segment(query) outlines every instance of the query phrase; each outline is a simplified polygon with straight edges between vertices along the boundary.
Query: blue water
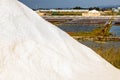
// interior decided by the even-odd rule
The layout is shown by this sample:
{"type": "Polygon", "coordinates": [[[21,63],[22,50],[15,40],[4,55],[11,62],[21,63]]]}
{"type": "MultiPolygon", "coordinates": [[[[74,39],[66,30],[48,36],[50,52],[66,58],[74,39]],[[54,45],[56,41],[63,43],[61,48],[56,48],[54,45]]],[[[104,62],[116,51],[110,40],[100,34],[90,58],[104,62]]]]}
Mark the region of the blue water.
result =
{"type": "Polygon", "coordinates": [[[119,36],[120,38],[120,26],[112,26],[111,30],[109,31],[115,36],[119,36]]]}
{"type": "MultiPolygon", "coordinates": [[[[85,45],[89,47],[100,47],[109,48],[113,48],[117,49],[118,48],[119,50],[120,46],[120,41],[116,42],[114,41],[102,42],[88,41],[78,41],[85,45]]],[[[58,27],[67,32],[77,32],[84,31],[89,32],[98,27],[101,27],[99,26],[87,26],[75,25],[71,25],[67,26],[69,25],[64,26],[66,25],[62,25],[58,27]]],[[[112,36],[116,36],[120,37],[120,26],[112,26],[111,30],[109,31],[114,35],[112,36]]]]}
{"type": "Polygon", "coordinates": [[[120,49],[120,41],[115,42],[113,41],[101,42],[87,41],[78,41],[81,43],[89,47],[93,48],[97,48],[101,47],[105,49],[111,48],[115,48],[116,50],[120,49]]]}
{"type": "Polygon", "coordinates": [[[58,27],[67,32],[79,32],[83,31],[86,32],[84,31],[89,32],[98,27],[99,26],[87,26],[75,25],[68,25],[70,26],[66,25],[62,25],[58,27]]]}
{"type": "MultiPolygon", "coordinates": [[[[62,25],[58,27],[67,32],[89,32],[95,29],[95,28],[102,27],[100,26],[88,26],[74,25],[62,25]]],[[[111,30],[109,31],[115,36],[120,36],[120,26],[112,26],[111,30]]]]}

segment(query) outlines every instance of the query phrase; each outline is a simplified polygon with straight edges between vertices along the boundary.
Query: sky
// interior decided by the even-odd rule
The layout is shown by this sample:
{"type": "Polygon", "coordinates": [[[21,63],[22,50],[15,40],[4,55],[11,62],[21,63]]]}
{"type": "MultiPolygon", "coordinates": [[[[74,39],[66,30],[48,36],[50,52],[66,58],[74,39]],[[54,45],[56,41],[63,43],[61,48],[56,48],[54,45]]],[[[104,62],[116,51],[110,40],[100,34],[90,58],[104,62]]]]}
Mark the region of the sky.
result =
{"type": "Polygon", "coordinates": [[[31,8],[35,8],[33,9],[38,8],[69,8],[78,6],[86,8],[89,7],[105,6],[114,5],[120,5],[120,0],[19,0],[31,8]]]}

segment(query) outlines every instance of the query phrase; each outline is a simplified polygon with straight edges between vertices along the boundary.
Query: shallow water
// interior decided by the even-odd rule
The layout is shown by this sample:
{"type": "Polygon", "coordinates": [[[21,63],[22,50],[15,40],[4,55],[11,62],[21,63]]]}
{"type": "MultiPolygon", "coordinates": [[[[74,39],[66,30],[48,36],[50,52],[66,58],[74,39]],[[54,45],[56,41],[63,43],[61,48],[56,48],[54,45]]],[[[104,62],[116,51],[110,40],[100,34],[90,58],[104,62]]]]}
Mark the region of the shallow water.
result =
{"type": "Polygon", "coordinates": [[[62,25],[58,27],[67,32],[80,32],[84,31],[89,32],[98,27],[99,26],[87,26],[75,25],[62,25]]]}
{"type": "MultiPolygon", "coordinates": [[[[101,26],[96,26],[88,25],[90,26],[85,26],[81,25],[83,26],[79,25],[61,25],[58,27],[67,32],[89,32],[95,29],[96,28],[100,27],[101,26]]],[[[112,26],[111,30],[109,31],[115,36],[120,36],[120,26],[112,26]]]]}
{"type": "MultiPolygon", "coordinates": [[[[120,48],[120,41],[117,42],[113,41],[104,42],[100,42],[96,41],[98,42],[92,41],[78,41],[85,45],[90,47],[94,47],[98,48],[96,47],[110,48],[117,48],[115,49],[120,48]]],[[[62,25],[58,27],[67,32],[79,32],[84,31],[89,32],[98,27],[101,27],[99,26],[90,26],[92,25],[88,26],[74,25],[62,25]]],[[[112,27],[110,31],[113,35],[114,36],[120,37],[120,26],[112,26],[112,27]]]]}
{"type": "Polygon", "coordinates": [[[115,36],[119,36],[120,38],[120,26],[112,26],[111,30],[109,31],[115,36]]]}
{"type": "Polygon", "coordinates": [[[101,47],[104,48],[112,48],[119,49],[120,47],[120,41],[115,42],[113,41],[104,42],[100,42],[96,41],[97,42],[93,41],[78,41],[81,43],[89,47],[93,48],[97,48],[101,47]]]}

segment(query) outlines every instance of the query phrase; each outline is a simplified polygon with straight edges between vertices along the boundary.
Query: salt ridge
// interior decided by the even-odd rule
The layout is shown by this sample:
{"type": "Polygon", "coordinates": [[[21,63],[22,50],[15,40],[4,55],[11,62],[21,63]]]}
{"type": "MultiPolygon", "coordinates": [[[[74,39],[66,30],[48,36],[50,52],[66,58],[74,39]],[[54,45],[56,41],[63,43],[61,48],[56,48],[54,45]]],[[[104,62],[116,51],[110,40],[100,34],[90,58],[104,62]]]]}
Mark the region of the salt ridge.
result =
{"type": "Polygon", "coordinates": [[[66,33],[37,15],[37,14],[27,7],[18,1],[16,0],[1,0],[0,3],[0,19],[1,17],[0,24],[0,80],[119,80],[120,78],[120,70],[119,70],[115,68],[110,64],[98,55],[92,50],[84,45],[78,42],[71,37],[66,33]]]}

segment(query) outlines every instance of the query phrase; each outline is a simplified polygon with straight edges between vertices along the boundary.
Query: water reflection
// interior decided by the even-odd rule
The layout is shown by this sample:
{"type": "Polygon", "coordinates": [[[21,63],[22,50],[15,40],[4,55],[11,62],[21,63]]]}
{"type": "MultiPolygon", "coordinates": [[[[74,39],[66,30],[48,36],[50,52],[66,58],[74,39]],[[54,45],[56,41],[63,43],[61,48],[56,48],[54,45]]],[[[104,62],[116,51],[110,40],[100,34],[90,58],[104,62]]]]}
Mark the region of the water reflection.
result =
{"type": "Polygon", "coordinates": [[[114,48],[119,49],[120,47],[120,41],[116,42],[112,41],[104,42],[99,42],[87,41],[78,41],[85,45],[92,48],[97,48],[101,47],[106,48],[114,48]]]}
{"type": "Polygon", "coordinates": [[[98,27],[100,26],[94,26],[88,25],[90,26],[85,26],[81,25],[83,26],[79,25],[60,25],[59,28],[61,28],[63,30],[67,32],[84,32],[82,31],[87,32],[89,32],[93,30],[98,27]]]}
{"type": "Polygon", "coordinates": [[[119,36],[120,38],[120,26],[112,26],[111,30],[109,31],[115,36],[119,36]]]}
{"type": "MultiPolygon", "coordinates": [[[[100,26],[91,26],[93,25],[85,26],[87,25],[83,26],[84,25],[80,26],[82,25],[61,25],[58,27],[67,32],[84,32],[82,31],[87,32],[89,32],[95,29],[95,28],[102,27],[100,26]]],[[[112,26],[111,30],[110,31],[113,35],[114,36],[119,36],[120,38],[120,26],[112,26]]]]}
{"type": "MultiPolygon", "coordinates": [[[[117,48],[115,49],[120,48],[120,41],[116,42],[115,41],[101,42],[87,41],[80,41],[81,43],[87,46],[91,47],[95,47],[98,48],[96,47],[110,48],[117,48]]],[[[99,26],[89,26],[91,25],[87,26],[75,25],[62,25],[58,27],[67,32],[77,32],[84,31],[89,32],[96,28],[101,27],[99,26]]],[[[120,26],[112,26],[111,30],[109,31],[114,35],[112,36],[116,36],[120,37],[120,26]]]]}

